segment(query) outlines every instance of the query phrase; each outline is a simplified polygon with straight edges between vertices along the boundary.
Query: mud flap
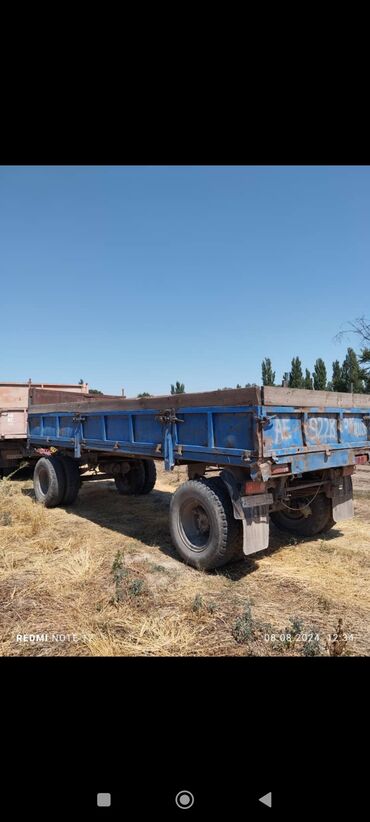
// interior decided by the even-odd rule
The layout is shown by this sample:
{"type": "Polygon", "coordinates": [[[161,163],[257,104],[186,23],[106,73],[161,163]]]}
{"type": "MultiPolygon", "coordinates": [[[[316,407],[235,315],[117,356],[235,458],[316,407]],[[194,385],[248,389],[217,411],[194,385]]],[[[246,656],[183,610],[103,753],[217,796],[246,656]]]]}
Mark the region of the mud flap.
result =
{"type": "Polygon", "coordinates": [[[335,522],[351,518],[354,516],[352,476],[344,476],[333,486],[332,495],[332,515],[335,522]]]}
{"type": "Polygon", "coordinates": [[[256,494],[245,496],[240,496],[236,482],[231,472],[224,470],[220,475],[228,490],[233,507],[234,517],[242,521],[243,529],[243,554],[248,555],[268,548],[269,540],[269,508],[273,501],[273,497],[271,493],[261,494],[256,494]]]}
{"type": "Polygon", "coordinates": [[[245,515],[243,519],[243,553],[246,555],[253,554],[259,551],[267,549],[269,544],[269,506],[260,506],[245,511],[245,515]]]}
{"type": "Polygon", "coordinates": [[[241,501],[244,515],[243,520],[243,553],[246,555],[253,554],[259,551],[267,549],[269,544],[269,507],[272,502],[272,494],[260,494],[247,497],[242,497],[241,501]]]}

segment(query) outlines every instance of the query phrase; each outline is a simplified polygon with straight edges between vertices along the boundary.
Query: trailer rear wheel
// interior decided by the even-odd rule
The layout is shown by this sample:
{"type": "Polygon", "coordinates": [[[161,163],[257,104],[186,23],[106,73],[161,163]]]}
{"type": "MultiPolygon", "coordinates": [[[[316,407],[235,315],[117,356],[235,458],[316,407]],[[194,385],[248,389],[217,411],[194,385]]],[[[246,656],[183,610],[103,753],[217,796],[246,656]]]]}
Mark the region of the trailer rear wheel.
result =
{"type": "MultiPolygon", "coordinates": [[[[237,519],[236,520],[232,512],[233,522],[230,532],[229,544],[230,556],[227,562],[236,562],[242,560],[245,556],[243,550],[243,527],[241,519],[237,519]]],[[[232,507],[229,494],[221,477],[217,476],[206,479],[206,481],[210,488],[217,488],[221,491],[222,495],[226,495],[232,507]]]]}
{"type": "Polygon", "coordinates": [[[81,479],[78,464],[74,459],[68,456],[58,456],[61,462],[65,473],[66,486],[62,501],[62,505],[70,505],[74,503],[78,495],[81,484],[81,479]]]}
{"type": "Polygon", "coordinates": [[[319,533],[328,530],[334,523],[332,520],[332,509],[331,500],[325,494],[321,493],[311,502],[310,498],[296,497],[290,500],[289,507],[279,511],[271,512],[270,516],[274,524],[280,529],[305,537],[314,536],[319,533]],[[305,516],[303,509],[305,504],[310,511],[309,515],[305,516]]]}
{"type": "Polygon", "coordinates": [[[61,503],[66,489],[66,478],[64,469],[60,459],[56,456],[50,457],[43,457],[38,460],[35,466],[33,480],[35,495],[37,501],[43,503],[47,508],[56,507],[61,503]]]}
{"type": "Polygon", "coordinates": [[[145,470],[143,460],[136,460],[128,472],[124,474],[118,474],[115,478],[115,482],[118,493],[122,495],[137,495],[141,494],[146,478],[145,470]]]}
{"type": "Polygon", "coordinates": [[[156,479],[156,468],[155,463],[153,459],[143,459],[142,461],[144,468],[145,474],[145,478],[143,486],[139,494],[146,494],[150,493],[153,489],[155,485],[156,479]]]}
{"type": "Polygon", "coordinates": [[[172,539],[177,551],[185,562],[198,569],[207,570],[221,566],[232,559],[235,550],[236,522],[233,515],[232,505],[227,490],[213,480],[191,480],[184,483],[174,494],[171,501],[169,522],[172,539]]]}
{"type": "Polygon", "coordinates": [[[332,514],[331,512],[328,520],[325,526],[322,530],[322,532],[327,532],[333,527],[337,524],[336,523],[332,516],[332,514]]]}

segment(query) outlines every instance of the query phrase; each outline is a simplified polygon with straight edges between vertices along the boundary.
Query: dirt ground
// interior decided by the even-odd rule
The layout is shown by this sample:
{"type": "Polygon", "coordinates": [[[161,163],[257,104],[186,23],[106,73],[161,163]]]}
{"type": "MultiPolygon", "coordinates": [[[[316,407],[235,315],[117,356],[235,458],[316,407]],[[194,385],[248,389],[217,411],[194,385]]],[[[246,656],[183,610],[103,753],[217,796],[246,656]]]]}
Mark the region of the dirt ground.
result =
{"type": "Polygon", "coordinates": [[[171,544],[168,526],[168,511],[171,494],[186,477],[184,468],[166,475],[160,467],[155,491],[145,497],[119,497],[112,481],[84,484],[75,506],[47,510],[35,503],[31,480],[0,480],[0,655],[156,656],[289,655],[370,655],[370,467],[360,466],[355,477],[355,518],[335,526],[331,531],[314,539],[298,540],[272,527],[269,550],[210,573],[199,572],[181,563],[171,544]]]}
{"type": "Polygon", "coordinates": [[[357,495],[362,496],[364,491],[366,497],[366,493],[370,493],[370,466],[360,465],[356,467],[356,472],[353,478],[353,484],[357,495]]]}

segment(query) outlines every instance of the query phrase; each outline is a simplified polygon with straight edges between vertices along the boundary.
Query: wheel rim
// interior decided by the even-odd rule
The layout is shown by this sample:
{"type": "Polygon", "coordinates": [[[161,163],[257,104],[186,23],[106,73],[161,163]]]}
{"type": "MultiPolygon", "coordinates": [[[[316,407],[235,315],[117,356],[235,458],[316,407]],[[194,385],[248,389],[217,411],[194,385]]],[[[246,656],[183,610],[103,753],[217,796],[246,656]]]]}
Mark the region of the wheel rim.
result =
{"type": "Polygon", "coordinates": [[[38,477],[39,481],[39,485],[41,492],[45,497],[47,493],[49,488],[49,476],[47,471],[45,467],[42,467],[39,471],[38,477]]]}
{"type": "Polygon", "coordinates": [[[196,552],[204,551],[209,542],[211,534],[211,524],[206,509],[199,502],[196,498],[185,501],[180,510],[180,528],[183,538],[190,549],[196,552]]]}

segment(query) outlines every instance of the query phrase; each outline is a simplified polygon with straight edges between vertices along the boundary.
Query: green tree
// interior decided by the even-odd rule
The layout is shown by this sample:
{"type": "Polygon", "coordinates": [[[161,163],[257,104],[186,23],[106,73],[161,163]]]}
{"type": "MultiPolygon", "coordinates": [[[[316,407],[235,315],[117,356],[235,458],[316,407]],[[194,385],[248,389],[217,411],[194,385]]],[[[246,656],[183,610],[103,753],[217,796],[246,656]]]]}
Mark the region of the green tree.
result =
{"type": "Polygon", "coordinates": [[[331,390],[338,392],[345,391],[345,386],[343,380],[342,369],[339,360],[335,360],[332,365],[332,371],[331,390]]]}
{"type": "Polygon", "coordinates": [[[137,398],[148,397],[152,396],[151,395],[150,393],[146,392],[142,392],[137,395],[137,398]]]}
{"type": "Polygon", "coordinates": [[[370,348],[365,347],[361,352],[359,360],[362,365],[365,365],[365,368],[363,370],[363,377],[365,384],[365,392],[370,394],[370,348]]]}
{"type": "Polygon", "coordinates": [[[184,384],[177,381],[175,386],[171,384],[171,394],[178,394],[185,393],[185,386],[184,384]]]}
{"type": "Polygon", "coordinates": [[[313,376],[314,390],[326,390],[327,382],[327,373],[325,364],[322,358],[318,358],[315,363],[314,368],[313,376]]]}
{"type": "Polygon", "coordinates": [[[304,387],[304,388],[308,390],[312,390],[313,388],[313,380],[310,371],[306,368],[305,372],[304,387]]]}
{"type": "Polygon", "coordinates": [[[292,358],[290,375],[289,378],[289,387],[298,388],[304,388],[304,382],[302,370],[302,365],[300,360],[298,356],[292,358]]]}
{"type": "MultiPolygon", "coordinates": [[[[340,341],[349,334],[356,334],[365,346],[361,351],[358,357],[359,366],[366,365],[358,373],[352,356],[355,380],[352,384],[362,382],[362,388],[366,393],[370,392],[370,369],[366,366],[370,361],[370,322],[363,316],[353,321],[349,322],[346,328],[339,332],[336,339],[340,341]]],[[[347,360],[344,377],[347,383],[348,376],[347,372],[348,360],[347,362],[348,352],[354,349],[348,349],[345,363],[347,360]]],[[[341,390],[347,390],[345,388],[341,390]]]]}
{"type": "Polygon", "coordinates": [[[275,372],[272,371],[271,358],[265,358],[262,363],[262,381],[263,385],[269,386],[273,386],[275,382],[275,372]]]}
{"type": "Polygon", "coordinates": [[[363,370],[360,365],[355,350],[349,347],[347,350],[347,354],[342,365],[342,377],[345,387],[345,391],[350,392],[351,390],[355,393],[363,393],[363,370]]]}
{"type": "Polygon", "coordinates": [[[366,365],[366,369],[364,370],[370,370],[370,348],[365,348],[361,350],[360,357],[360,363],[364,364],[366,365]],[[368,363],[369,365],[368,367],[367,365],[368,363]]]}

